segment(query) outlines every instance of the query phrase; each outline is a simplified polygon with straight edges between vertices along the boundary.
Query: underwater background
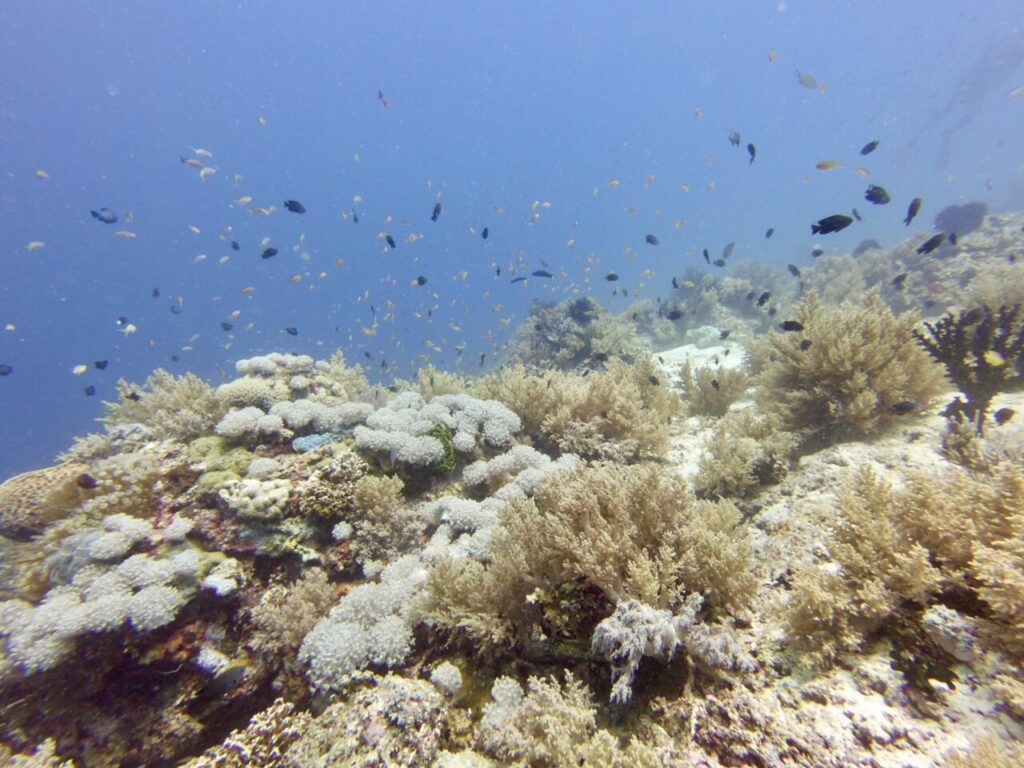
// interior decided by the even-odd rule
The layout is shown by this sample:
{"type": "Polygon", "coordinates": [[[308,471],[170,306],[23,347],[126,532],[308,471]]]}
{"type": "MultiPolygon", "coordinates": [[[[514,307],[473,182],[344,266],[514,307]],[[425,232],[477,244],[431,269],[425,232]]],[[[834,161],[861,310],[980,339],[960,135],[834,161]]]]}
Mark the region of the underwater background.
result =
{"type": "Polygon", "coordinates": [[[816,242],[829,254],[847,252],[867,237],[889,246],[907,232],[901,217],[910,198],[923,197],[921,228],[946,204],[982,200],[993,210],[1013,209],[1022,196],[1021,100],[1006,97],[1019,83],[1024,52],[1018,3],[653,3],[627,7],[604,3],[466,4],[438,9],[417,3],[185,3],[151,5],[113,2],[0,4],[0,58],[6,82],[0,94],[0,211],[4,254],[0,302],[0,361],[14,370],[0,380],[0,478],[44,464],[98,418],[118,378],[141,382],[157,366],[219,382],[237,358],[275,350],[318,355],[341,346],[348,360],[364,364],[373,382],[413,376],[424,363],[472,373],[496,365],[511,330],[525,319],[532,299],[557,300],[581,292],[620,312],[636,298],[666,296],[670,275],[705,266],[701,253],[735,242],[735,257],[804,267],[816,242]],[[823,240],[810,237],[809,224],[859,203],[865,222],[823,240]],[[868,181],[884,185],[895,202],[877,209],[859,199],[868,181]],[[509,284],[543,264],[557,277],[509,284]],[[110,227],[89,216],[103,206],[123,217],[110,227]],[[203,180],[182,158],[194,158],[217,171],[203,180]],[[308,211],[298,216],[281,208],[283,199],[299,200],[308,211]],[[831,158],[843,166],[823,174],[814,165],[831,158]],[[857,150],[875,138],[880,148],[862,159],[857,150]],[[820,89],[801,87],[796,72],[815,78],[820,89]],[[264,237],[280,254],[262,261],[264,237]],[[271,217],[248,212],[256,206],[277,208],[271,217]],[[550,203],[531,224],[533,202],[550,203]],[[611,269],[622,275],[615,286],[601,279],[611,269]],[[432,206],[440,200],[444,214],[431,223],[432,206]],[[393,233],[394,251],[377,235],[393,233]],[[138,329],[126,336],[120,317],[138,329]],[[340,218],[355,209],[360,222],[340,218]],[[756,162],[743,148],[756,144],[756,162]]]}
{"type": "Polygon", "coordinates": [[[447,3],[0,3],[0,693],[0,763],[18,768],[424,766],[1008,768],[1024,764],[1024,20],[1020,2],[447,3]]]}

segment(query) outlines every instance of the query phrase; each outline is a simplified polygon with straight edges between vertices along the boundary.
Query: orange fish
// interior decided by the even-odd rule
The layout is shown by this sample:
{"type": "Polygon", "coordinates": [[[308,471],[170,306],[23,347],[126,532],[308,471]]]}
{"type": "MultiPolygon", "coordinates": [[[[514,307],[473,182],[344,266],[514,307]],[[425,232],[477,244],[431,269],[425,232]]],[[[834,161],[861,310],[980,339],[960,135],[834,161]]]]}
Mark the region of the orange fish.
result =
{"type": "Polygon", "coordinates": [[[245,294],[250,294],[255,292],[256,290],[255,286],[244,286],[240,291],[240,293],[245,294]]]}

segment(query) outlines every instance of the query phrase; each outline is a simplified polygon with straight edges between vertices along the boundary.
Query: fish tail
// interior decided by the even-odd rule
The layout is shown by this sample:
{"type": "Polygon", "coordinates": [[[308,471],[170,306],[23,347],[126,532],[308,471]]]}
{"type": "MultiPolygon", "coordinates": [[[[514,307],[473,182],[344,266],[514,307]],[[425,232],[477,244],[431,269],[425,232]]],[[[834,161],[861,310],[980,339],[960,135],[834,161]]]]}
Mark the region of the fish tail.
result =
{"type": "Polygon", "coordinates": [[[812,234],[817,234],[821,231],[821,227],[819,225],[815,224],[811,226],[812,232],[812,234]]]}

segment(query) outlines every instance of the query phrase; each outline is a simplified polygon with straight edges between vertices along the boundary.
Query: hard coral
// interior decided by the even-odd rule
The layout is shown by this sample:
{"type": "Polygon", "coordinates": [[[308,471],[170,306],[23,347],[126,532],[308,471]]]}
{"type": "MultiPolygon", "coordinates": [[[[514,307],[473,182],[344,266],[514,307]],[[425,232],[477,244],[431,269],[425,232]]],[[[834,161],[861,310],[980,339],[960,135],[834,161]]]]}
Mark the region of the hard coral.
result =
{"type": "Polygon", "coordinates": [[[966,403],[957,398],[947,407],[947,416],[964,416],[973,423],[979,433],[983,432],[985,417],[993,397],[1000,392],[1024,382],[1024,316],[1021,305],[1000,306],[996,311],[984,306],[954,315],[950,313],[935,323],[925,323],[927,335],[916,330],[913,335],[930,356],[944,365],[951,380],[967,398],[966,403]]]}
{"type": "Polygon", "coordinates": [[[844,303],[836,307],[826,307],[814,292],[806,295],[792,314],[804,329],[800,332],[772,332],[766,339],[770,357],[760,375],[757,398],[764,412],[775,412],[781,419],[783,428],[826,443],[862,437],[878,431],[900,417],[895,405],[910,402],[918,406],[926,404],[938,393],[942,383],[941,372],[914,343],[915,314],[909,312],[895,316],[874,289],[858,303],[844,303]]]}
{"type": "Polygon", "coordinates": [[[68,515],[89,493],[76,481],[87,471],[87,466],[79,463],[69,462],[17,475],[0,484],[0,535],[22,540],[41,532],[49,524],[68,515]]]}

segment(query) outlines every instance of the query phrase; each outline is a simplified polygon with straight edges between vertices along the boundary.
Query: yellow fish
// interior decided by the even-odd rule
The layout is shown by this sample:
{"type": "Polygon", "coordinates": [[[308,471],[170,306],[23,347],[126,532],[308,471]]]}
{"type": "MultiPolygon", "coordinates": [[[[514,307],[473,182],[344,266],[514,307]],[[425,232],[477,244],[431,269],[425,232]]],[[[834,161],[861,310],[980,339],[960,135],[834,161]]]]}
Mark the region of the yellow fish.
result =
{"type": "Polygon", "coordinates": [[[213,158],[213,153],[209,151],[202,148],[193,148],[193,152],[198,156],[209,158],[213,158]]]}
{"type": "Polygon", "coordinates": [[[45,243],[42,241],[30,241],[26,246],[27,251],[34,251],[45,247],[45,243]]]}
{"type": "Polygon", "coordinates": [[[677,230],[678,229],[682,228],[685,224],[686,223],[685,219],[681,218],[679,218],[675,221],[674,226],[677,230]]]}
{"type": "Polygon", "coordinates": [[[262,116],[258,116],[258,123],[262,126],[267,124],[266,118],[265,117],[261,115],[262,116]]]}
{"type": "Polygon", "coordinates": [[[618,187],[620,183],[618,179],[613,179],[608,182],[608,186],[610,189],[614,189],[618,187]]]}
{"type": "Polygon", "coordinates": [[[35,171],[35,175],[37,179],[44,180],[48,180],[51,176],[44,170],[39,169],[35,171]]]}
{"type": "Polygon", "coordinates": [[[88,366],[84,364],[79,364],[74,366],[71,371],[75,376],[82,375],[88,371],[88,366]]]}
{"type": "Polygon", "coordinates": [[[864,168],[858,168],[854,171],[863,178],[867,178],[870,175],[868,170],[864,168]]]}
{"type": "Polygon", "coordinates": [[[820,171],[830,171],[837,168],[841,165],[838,161],[830,160],[824,160],[817,163],[815,167],[820,171]]]}
{"type": "Polygon", "coordinates": [[[768,54],[768,59],[770,63],[774,63],[776,59],[776,51],[773,49],[771,49],[768,54]]]}
{"type": "Polygon", "coordinates": [[[987,350],[983,356],[985,362],[992,366],[998,367],[1006,364],[1006,360],[1001,354],[994,350],[987,350]]]}
{"type": "Polygon", "coordinates": [[[245,205],[252,202],[253,197],[248,195],[243,195],[245,196],[241,196],[234,201],[236,205],[245,205]]]}

